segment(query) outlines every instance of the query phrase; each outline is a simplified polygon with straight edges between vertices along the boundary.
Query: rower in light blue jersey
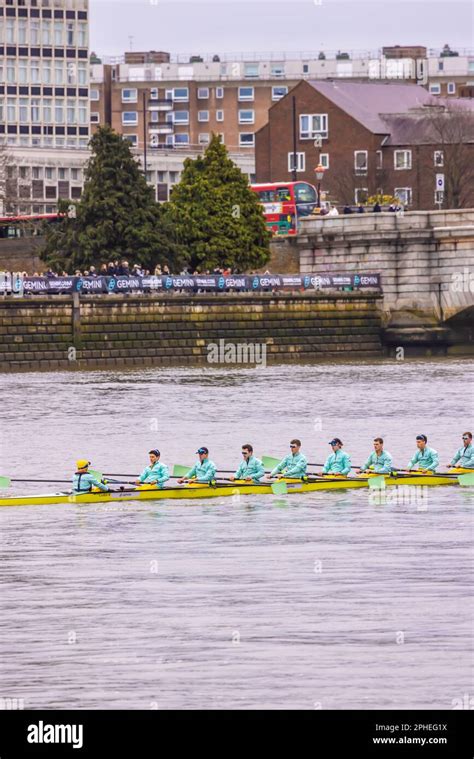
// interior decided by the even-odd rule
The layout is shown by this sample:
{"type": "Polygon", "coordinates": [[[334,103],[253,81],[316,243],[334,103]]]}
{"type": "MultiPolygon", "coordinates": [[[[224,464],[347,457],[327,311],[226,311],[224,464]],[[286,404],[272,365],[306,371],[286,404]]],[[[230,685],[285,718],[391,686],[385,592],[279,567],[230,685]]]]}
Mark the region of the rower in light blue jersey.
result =
{"type": "Polygon", "coordinates": [[[428,471],[435,472],[437,467],[439,466],[439,458],[437,452],[427,446],[427,435],[418,435],[416,438],[417,447],[418,449],[408,464],[409,471],[428,471]]]}
{"type": "Polygon", "coordinates": [[[392,469],[392,455],[383,449],[384,442],[382,438],[378,437],[373,440],[374,450],[360,469],[356,470],[357,473],[368,472],[372,472],[380,474],[389,474],[392,469]]]}
{"type": "Polygon", "coordinates": [[[263,464],[260,460],[253,456],[253,447],[249,444],[242,445],[242,454],[243,458],[234,476],[230,476],[230,481],[239,480],[244,480],[257,482],[264,476],[265,472],[263,464]]]}
{"type": "Polygon", "coordinates": [[[198,454],[199,458],[198,462],[187,472],[185,476],[177,480],[178,484],[189,481],[204,483],[208,483],[214,480],[216,473],[216,465],[208,458],[209,452],[206,447],[200,447],[196,453],[198,454]]]}
{"type": "Polygon", "coordinates": [[[290,443],[290,447],[291,453],[284,458],[272,471],[270,475],[272,477],[277,476],[292,478],[301,478],[306,475],[307,465],[307,459],[301,452],[301,441],[297,439],[293,439],[290,443]]]}
{"type": "Polygon", "coordinates": [[[89,472],[90,462],[84,459],[80,459],[76,463],[77,470],[73,477],[72,484],[74,494],[84,493],[88,493],[94,490],[107,491],[108,493],[109,489],[106,484],[97,479],[96,476],[89,472]]]}
{"type": "Polygon", "coordinates": [[[139,477],[135,484],[137,485],[150,484],[154,484],[161,488],[170,479],[169,470],[166,464],[160,462],[160,451],[157,449],[152,449],[149,453],[150,465],[145,468],[139,477]]]}
{"type": "Polygon", "coordinates": [[[350,473],[351,467],[351,460],[349,455],[342,451],[343,442],[338,438],[334,438],[329,444],[332,446],[333,452],[327,459],[322,471],[322,475],[331,474],[336,474],[346,476],[350,473]]]}
{"type": "Polygon", "coordinates": [[[472,444],[472,432],[465,432],[462,437],[463,443],[462,447],[458,449],[452,460],[448,466],[451,467],[456,467],[470,469],[474,469],[474,447],[472,444]]]}

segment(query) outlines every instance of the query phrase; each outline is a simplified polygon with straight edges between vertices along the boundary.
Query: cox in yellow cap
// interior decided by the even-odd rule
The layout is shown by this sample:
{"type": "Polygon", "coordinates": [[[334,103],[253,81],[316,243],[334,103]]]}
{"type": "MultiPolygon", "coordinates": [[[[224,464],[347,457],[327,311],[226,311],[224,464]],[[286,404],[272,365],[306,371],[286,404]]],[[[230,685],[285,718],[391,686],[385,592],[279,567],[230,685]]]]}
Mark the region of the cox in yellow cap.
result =
{"type": "Polygon", "coordinates": [[[76,461],[76,466],[78,470],[83,469],[87,469],[90,464],[90,462],[84,459],[81,459],[76,461]]]}

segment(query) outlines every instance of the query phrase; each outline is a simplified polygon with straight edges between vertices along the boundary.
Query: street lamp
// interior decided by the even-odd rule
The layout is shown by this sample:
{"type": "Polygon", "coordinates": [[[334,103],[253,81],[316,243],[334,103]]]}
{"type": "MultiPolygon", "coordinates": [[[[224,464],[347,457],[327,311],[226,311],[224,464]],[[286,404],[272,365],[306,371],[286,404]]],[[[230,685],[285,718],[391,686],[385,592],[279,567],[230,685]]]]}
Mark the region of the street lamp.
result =
{"type": "Polygon", "coordinates": [[[321,182],[323,179],[326,168],[319,163],[317,167],[314,169],[316,177],[318,183],[317,188],[317,206],[320,210],[321,206],[321,182]]]}

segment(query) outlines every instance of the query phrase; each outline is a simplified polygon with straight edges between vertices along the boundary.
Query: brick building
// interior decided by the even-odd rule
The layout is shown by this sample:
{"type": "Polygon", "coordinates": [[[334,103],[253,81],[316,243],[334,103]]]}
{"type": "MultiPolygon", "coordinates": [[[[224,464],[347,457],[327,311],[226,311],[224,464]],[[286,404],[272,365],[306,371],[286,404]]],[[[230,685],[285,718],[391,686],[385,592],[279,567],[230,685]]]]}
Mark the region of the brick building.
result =
{"type": "Polygon", "coordinates": [[[433,98],[426,89],[415,84],[350,82],[346,81],[302,81],[285,97],[270,108],[268,123],[256,134],[256,168],[257,182],[299,179],[315,183],[314,169],[320,163],[325,169],[321,189],[332,202],[338,205],[364,203],[368,196],[378,193],[396,195],[407,208],[428,209],[441,207],[445,201],[452,205],[452,195],[460,192],[462,205],[474,205],[474,166],[474,102],[470,99],[451,99],[448,106],[433,98]],[[462,187],[457,188],[453,185],[459,172],[463,172],[462,187]],[[458,134],[462,134],[462,146],[457,146],[458,134]],[[447,107],[450,114],[450,127],[447,129],[447,107]],[[293,123],[295,125],[296,155],[294,149],[293,123]]]}

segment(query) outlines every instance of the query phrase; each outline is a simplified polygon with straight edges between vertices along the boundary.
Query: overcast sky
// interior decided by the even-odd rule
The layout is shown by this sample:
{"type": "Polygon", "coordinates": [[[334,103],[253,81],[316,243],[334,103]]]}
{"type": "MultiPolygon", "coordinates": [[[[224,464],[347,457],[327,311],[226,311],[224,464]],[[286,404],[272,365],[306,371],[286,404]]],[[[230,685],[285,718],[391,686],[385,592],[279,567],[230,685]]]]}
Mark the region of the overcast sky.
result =
{"type": "Polygon", "coordinates": [[[473,3],[462,0],[306,0],[186,0],[90,0],[91,16],[91,49],[101,55],[118,55],[131,48],[135,50],[164,50],[173,53],[214,53],[258,51],[311,51],[343,49],[371,51],[388,44],[418,44],[437,49],[447,42],[451,47],[474,48],[473,3]]]}

